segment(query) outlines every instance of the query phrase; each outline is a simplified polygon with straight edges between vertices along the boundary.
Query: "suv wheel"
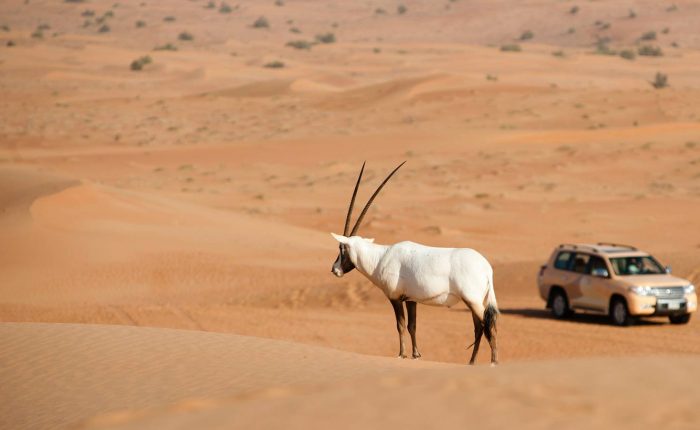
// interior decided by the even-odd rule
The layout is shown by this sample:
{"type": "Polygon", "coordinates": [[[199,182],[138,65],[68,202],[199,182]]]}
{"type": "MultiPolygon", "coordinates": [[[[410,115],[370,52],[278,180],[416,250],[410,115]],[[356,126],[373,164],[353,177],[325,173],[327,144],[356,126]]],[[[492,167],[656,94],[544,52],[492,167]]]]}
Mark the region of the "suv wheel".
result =
{"type": "Polygon", "coordinates": [[[683,314],[681,315],[673,315],[669,316],[669,321],[670,319],[671,324],[687,324],[691,318],[691,314],[683,314]]]}
{"type": "Polygon", "coordinates": [[[552,292],[551,305],[551,310],[552,314],[555,318],[560,319],[564,318],[571,313],[566,295],[566,293],[560,290],[556,290],[552,292]]]}
{"type": "Polygon", "coordinates": [[[613,324],[619,326],[626,326],[631,324],[632,320],[627,307],[626,303],[623,299],[619,299],[619,298],[614,300],[610,308],[610,317],[613,324]]]}

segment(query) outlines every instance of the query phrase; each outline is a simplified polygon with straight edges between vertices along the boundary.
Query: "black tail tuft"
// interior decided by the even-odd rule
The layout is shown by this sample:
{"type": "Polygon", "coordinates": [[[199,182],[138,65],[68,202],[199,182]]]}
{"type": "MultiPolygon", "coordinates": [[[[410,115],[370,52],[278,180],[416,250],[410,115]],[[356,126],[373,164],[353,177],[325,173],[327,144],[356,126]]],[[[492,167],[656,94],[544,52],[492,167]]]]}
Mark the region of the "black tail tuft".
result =
{"type": "Polygon", "coordinates": [[[484,334],[489,342],[491,341],[492,335],[496,333],[496,327],[497,317],[499,312],[493,305],[489,304],[486,308],[484,314],[484,318],[483,322],[484,328],[484,334]]]}

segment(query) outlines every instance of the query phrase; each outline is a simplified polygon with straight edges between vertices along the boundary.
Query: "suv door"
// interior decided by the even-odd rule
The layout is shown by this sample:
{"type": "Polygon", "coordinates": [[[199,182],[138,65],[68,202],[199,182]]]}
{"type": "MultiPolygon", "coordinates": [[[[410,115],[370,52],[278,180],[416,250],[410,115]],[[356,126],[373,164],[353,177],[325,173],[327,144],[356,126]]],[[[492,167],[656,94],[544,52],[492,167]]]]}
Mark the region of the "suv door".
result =
{"type": "Polygon", "coordinates": [[[570,305],[574,307],[590,309],[591,305],[584,289],[589,284],[584,280],[587,272],[588,265],[591,255],[584,253],[576,252],[572,257],[569,269],[570,270],[569,275],[566,279],[567,283],[566,288],[570,301],[570,305]]]}
{"type": "Polygon", "coordinates": [[[575,282],[577,291],[580,291],[581,296],[574,305],[580,308],[599,311],[606,311],[608,300],[607,278],[593,275],[594,269],[608,269],[604,259],[598,256],[579,253],[576,257],[575,262],[572,268],[578,275],[575,282]]]}

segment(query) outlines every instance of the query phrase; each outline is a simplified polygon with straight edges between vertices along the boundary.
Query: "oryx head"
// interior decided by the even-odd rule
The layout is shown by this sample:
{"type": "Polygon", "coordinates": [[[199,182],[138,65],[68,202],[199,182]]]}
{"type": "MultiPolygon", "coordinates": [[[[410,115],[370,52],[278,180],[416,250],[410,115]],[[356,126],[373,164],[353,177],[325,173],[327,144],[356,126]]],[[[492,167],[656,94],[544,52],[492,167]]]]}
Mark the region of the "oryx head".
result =
{"type": "Polygon", "coordinates": [[[351,260],[349,250],[349,244],[352,238],[356,233],[366,213],[377,195],[388,181],[399,169],[406,162],[404,161],[393,170],[380,185],[368,201],[358,218],[352,230],[349,233],[349,227],[356,196],[365,166],[365,162],[363,164],[354,189],[346,218],[344,230],[342,236],[338,235],[332,233],[333,237],[339,242],[339,254],[332,267],[331,272],[338,277],[342,277],[345,274],[355,269],[355,265],[351,260]]]}

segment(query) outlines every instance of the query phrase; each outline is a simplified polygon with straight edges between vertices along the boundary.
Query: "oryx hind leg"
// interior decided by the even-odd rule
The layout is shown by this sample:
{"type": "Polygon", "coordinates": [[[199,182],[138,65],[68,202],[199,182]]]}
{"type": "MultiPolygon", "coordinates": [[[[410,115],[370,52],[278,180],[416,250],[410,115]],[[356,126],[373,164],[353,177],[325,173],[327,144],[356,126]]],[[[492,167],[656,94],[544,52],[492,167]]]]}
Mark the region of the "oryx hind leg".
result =
{"type": "Polygon", "coordinates": [[[474,327],[474,335],[475,339],[473,345],[473,349],[469,364],[474,365],[477,357],[480,345],[481,339],[484,333],[484,327],[483,320],[484,310],[483,305],[468,302],[465,300],[464,302],[470,310],[472,315],[474,327]]]}
{"type": "Polygon", "coordinates": [[[416,333],[416,309],[417,305],[416,302],[410,301],[406,301],[406,308],[408,316],[408,326],[407,326],[412,342],[412,358],[415,359],[422,357],[417,348],[416,333]]]}

